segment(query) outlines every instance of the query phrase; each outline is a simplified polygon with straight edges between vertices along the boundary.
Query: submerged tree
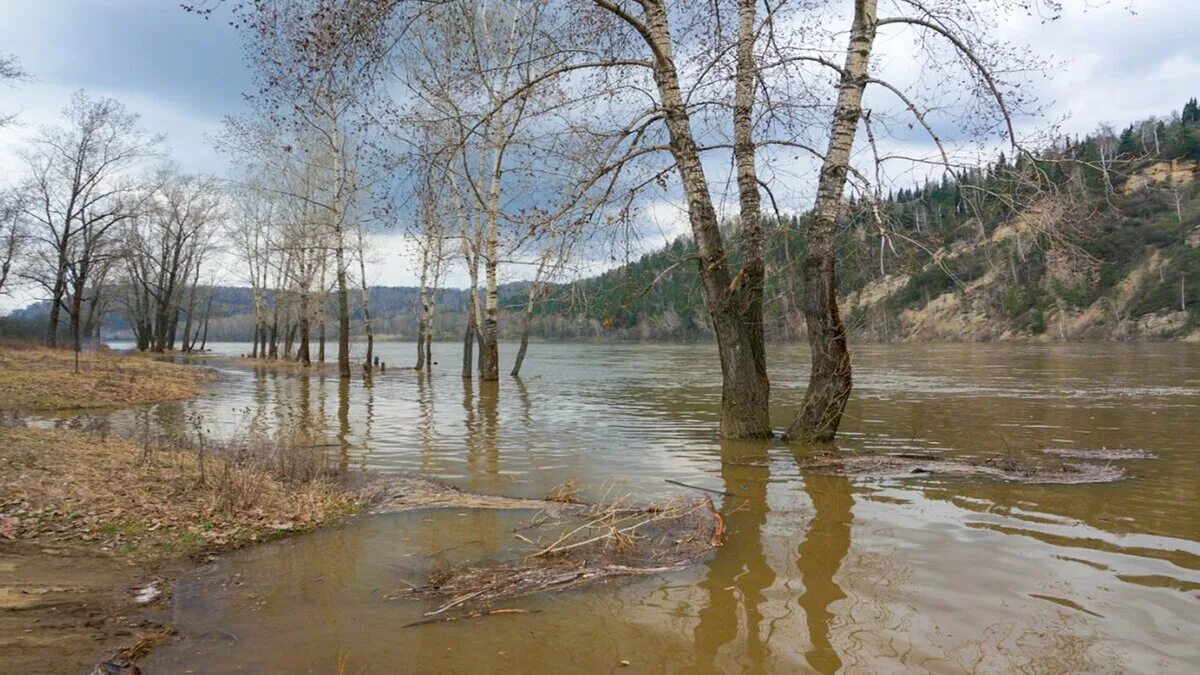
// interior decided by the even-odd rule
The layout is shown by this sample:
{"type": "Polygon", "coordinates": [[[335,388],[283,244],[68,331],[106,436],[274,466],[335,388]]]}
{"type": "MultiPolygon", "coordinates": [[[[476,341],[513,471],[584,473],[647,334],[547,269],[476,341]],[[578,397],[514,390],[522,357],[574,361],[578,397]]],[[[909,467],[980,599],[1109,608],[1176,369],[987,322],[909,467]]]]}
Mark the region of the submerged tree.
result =
{"type": "Polygon", "coordinates": [[[121,254],[127,278],[124,305],[139,349],[160,352],[175,348],[181,315],[187,315],[181,344],[184,351],[190,347],[197,294],[198,279],[219,228],[221,201],[214,179],[179,174],[173,167],[160,170],[143,202],[143,208],[126,226],[121,254]]]}
{"type": "MultiPolygon", "coordinates": [[[[259,53],[294,55],[293,61],[272,58],[270,89],[294,92],[293,79],[331,84],[331,71],[348,77],[335,88],[389,98],[395,91],[374,65],[392,65],[407,93],[406,103],[385,106],[391,135],[415,146],[412,130],[436,123],[453,131],[446,143],[455,160],[441,184],[460,222],[461,246],[473,292],[464,352],[467,376],[472,342],[479,343],[481,377],[498,378],[499,265],[508,260],[553,268],[531,252],[564,217],[635,236],[640,205],[651,199],[684,203],[694,251],[690,252],[719,354],[722,383],[720,434],[731,439],[772,436],[764,338],[767,232],[762,199],[768,197],[786,247],[791,241],[773,184],[811,161],[815,199],[805,223],[804,290],[784,284],[803,310],[812,354],[812,373],[800,413],[787,432],[788,439],[825,441],[834,437],[851,390],[851,363],[837,300],[835,236],[847,219],[847,190],[871,213],[892,184],[891,163],[907,163],[908,171],[955,170],[937,128],[956,118],[964,139],[1006,139],[1017,147],[1012,118],[1024,102],[1017,79],[1042,64],[992,37],[997,18],[1010,11],[1058,12],[1055,0],[881,0],[895,15],[879,17],[880,0],[805,0],[791,4],[736,0],[698,5],[670,0],[593,0],[587,3],[533,0],[360,3],[352,0],[288,0],[280,4],[238,3],[288,31],[258,31],[259,53]],[[878,28],[912,32],[913,46],[885,46],[904,60],[923,57],[940,78],[893,82],[887,67],[872,61],[878,28]],[[934,157],[910,157],[889,130],[903,127],[927,133],[937,150],[934,157]],[[736,188],[736,204],[726,204],[716,156],[731,167],[724,180],[736,188]],[[869,155],[854,147],[860,130],[868,137],[869,155]],[[474,294],[481,265],[487,298],[474,294]],[[848,43],[844,11],[853,10],[848,43]],[[892,102],[878,106],[871,89],[892,102]],[[827,55],[843,52],[840,64],[827,55]]],[[[876,215],[881,242],[892,236],[876,215]]],[[[536,302],[538,281],[526,299],[536,302]]]]}
{"type": "MultiPolygon", "coordinates": [[[[269,5],[255,3],[247,7],[243,23],[246,51],[257,75],[258,89],[252,97],[270,128],[265,137],[276,139],[268,155],[278,150],[303,152],[304,170],[319,169],[319,198],[311,202],[326,212],[324,220],[330,228],[337,301],[339,376],[350,378],[350,288],[353,251],[360,246],[363,137],[365,126],[363,107],[371,93],[382,44],[377,17],[387,8],[370,3],[323,0],[287,0],[269,5]]],[[[367,312],[364,289],[362,308],[367,312]]]]}
{"type": "Polygon", "coordinates": [[[1014,133],[1013,114],[1025,101],[1020,95],[1020,84],[1003,81],[1003,73],[1032,71],[1042,64],[992,39],[996,17],[1006,12],[1043,8],[1055,13],[1059,6],[1052,0],[1007,0],[972,3],[959,0],[905,0],[891,4],[914,14],[878,17],[878,0],[853,0],[854,12],[842,67],[817,57],[806,57],[838,74],[837,98],[828,123],[828,144],[818,177],[816,202],[808,223],[808,252],[804,272],[805,287],[803,305],[812,355],[809,384],[799,412],[784,437],[788,439],[829,442],[837,432],[852,385],[850,356],[846,344],[846,329],[837,306],[837,276],[834,238],[849,176],[858,175],[867,203],[878,203],[885,181],[885,165],[892,160],[921,165],[940,162],[944,171],[952,175],[956,168],[930,119],[940,109],[946,90],[919,83],[906,90],[873,72],[871,59],[879,29],[893,26],[914,31],[918,53],[923,53],[944,84],[963,79],[969,106],[958,118],[970,138],[1004,137],[1023,157],[1029,156],[1014,133]],[[880,141],[869,110],[864,110],[864,91],[874,86],[899,100],[912,125],[922,128],[936,148],[936,160],[880,152],[880,141]],[[871,149],[871,168],[864,172],[855,167],[852,152],[859,126],[864,127],[871,149]]]}

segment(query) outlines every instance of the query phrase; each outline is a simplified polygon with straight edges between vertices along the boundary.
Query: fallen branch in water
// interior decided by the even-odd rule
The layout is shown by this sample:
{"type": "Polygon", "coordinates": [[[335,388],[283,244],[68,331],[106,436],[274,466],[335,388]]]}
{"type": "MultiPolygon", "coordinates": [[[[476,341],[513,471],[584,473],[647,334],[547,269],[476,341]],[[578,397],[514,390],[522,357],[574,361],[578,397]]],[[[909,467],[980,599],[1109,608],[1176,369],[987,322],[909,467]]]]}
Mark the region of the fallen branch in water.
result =
{"type": "Polygon", "coordinates": [[[1115,482],[1127,478],[1127,473],[1123,468],[1109,464],[1102,465],[1090,463],[1063,463],[1057,467],[1047,467],[1035,462],[1021,460],[1011,455],[992,457],[981,462],[974,462],[956,458],[920,459],[902,453],[882,455],[859,455],[824,457],[814,457],[801,462],[801,468],[827,471],[843,475],[876,478],[896,478],[933,475],[950,478],[980,478],[1027,484],[1051,484],[1066,485],[1115,482]]]}
{"type": "Polygon", "coordinates": [[[560,591],[622,577],[648,575],[681,570],[701,560],[721,543],[725,528],[723,519],[714,507],[710,497],[698,500],[676,500],[653,506],[632,506],[626,496],[586,507],[577,517],[579,521],[553,537],[548,544],[525,539],[537,548],[521,559],[440,572],[430,578],[425,586],[400,591],[387,597],[423,599],[442,598],[447,602],[425,615],[432,617],[468,603],[484,606],[498,599],[516,597],[546,591],[560,591]]]}
{"type": "Polygon", "coordinates": [[[479,595],[483,592],[483,589],[465,594],[454,599],[450,602],[435,610],[425,613],[425,616],[433,616],[439,614],[479,595]]]}
{"type": "Polygon", "coordinates": [[[723,496],[728,496],[737,497],[738,495],[726,491],[702,487],[688,484],[671,479],[665,479],[665,482],[671,484],[723,496]]]}
{"type": "Polygon", "coordinates": [[[506,608],[504,609],[478,610],[464,615],[443,617],[422,620],[403,625],[401,628],[408,628],[439,623],[446,623],[483,617],[487,616],[525,614],[532,614],[541,613],[543,610],[530,609],[506,608]]]}

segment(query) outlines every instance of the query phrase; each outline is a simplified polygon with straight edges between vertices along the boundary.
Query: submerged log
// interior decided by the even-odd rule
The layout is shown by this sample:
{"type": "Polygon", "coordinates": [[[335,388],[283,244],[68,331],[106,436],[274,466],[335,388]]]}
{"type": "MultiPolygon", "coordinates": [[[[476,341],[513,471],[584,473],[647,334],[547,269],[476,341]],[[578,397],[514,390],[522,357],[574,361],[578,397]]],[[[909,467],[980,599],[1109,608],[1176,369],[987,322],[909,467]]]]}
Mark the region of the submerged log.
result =
{"type": "Polygon", "coordinates": [[[981,478],[1028,484],[1053,484],[1066,485],[1116,482],[1127,478],[1126,469],[1109,464],[1065,463],[1055,467],[1048,467],[1007,457],[998,457],[978,462],[949,458],[924,459],[925,455],[900,453],[879,455],[868,454],[845,456],[838,455],[814,457],[800,462],[804,468],[822,470],[853,477],[892,478],[934,475],[955,478],[981,478]]]}

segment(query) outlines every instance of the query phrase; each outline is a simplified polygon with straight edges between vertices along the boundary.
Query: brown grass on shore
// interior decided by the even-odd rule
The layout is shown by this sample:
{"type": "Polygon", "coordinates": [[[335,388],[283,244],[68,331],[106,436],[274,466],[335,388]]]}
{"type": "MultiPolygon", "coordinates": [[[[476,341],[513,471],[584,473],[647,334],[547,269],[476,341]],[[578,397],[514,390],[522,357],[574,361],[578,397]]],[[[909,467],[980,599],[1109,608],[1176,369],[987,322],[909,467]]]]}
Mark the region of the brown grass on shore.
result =
{"type": "Polygon", "coordinates": [[[293,531],[306,530],[340,517],[355,508],[354,497],[322,474],[320,458],[306,456],[283,459],[271,455],[279,449],[271,439],[245,440],[219,447],[195,448],[180,440],[165,444],[131,441],[84,431],[0,425],[0,538],[41,544],[89,547],[133,560],[148,560],[232,548],[293,531]]]}
{"type": "Polygon", "coordinates": [[[141,356],[117,354],[107,350],[79,355],[80,372],[74,373],[74,353],[69,350],[52,349],[7,341],[0,344],[0,410],[48,411],[128,406],[191,398],[200,392],[202,382],[212,374],[202,369],[141,356]]]}

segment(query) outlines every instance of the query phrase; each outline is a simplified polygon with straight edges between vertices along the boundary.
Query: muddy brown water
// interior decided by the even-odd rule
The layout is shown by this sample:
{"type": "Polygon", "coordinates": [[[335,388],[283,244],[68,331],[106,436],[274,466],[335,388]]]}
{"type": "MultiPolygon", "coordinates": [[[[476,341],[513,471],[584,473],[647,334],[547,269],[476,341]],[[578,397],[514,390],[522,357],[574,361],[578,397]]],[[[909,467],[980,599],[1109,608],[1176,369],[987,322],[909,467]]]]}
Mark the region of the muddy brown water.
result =
{"type": "MultiPolygon", "coordinates": [[[[796,461],[811,450],[772,443],[721,443],[714,436],[719,389],[715,350],[705,345],[533,345],[523,379],[463,387],[456,345],[435,345],[436,370],[428,381],[395,366],[413,361],[413,345],[384,344],[376,348],[392,368],[372,383],[258,372],[213,360],[223,379],[203,400],[114,414],[117,424],[180,425],[199,418],[215,435],[253,424],[322,424],[340,444],[329,449],[349,471],[414,471],[474,491],[535,498],[571,478],[593,495],[609,489],[655,499],[688,492],[665,479],[734,493],[718,502],[728,524],[728,541],[709,561],[681,572],[569,592],[515,599],[498,606],[538,611],[403,629],[437,604],[387,598],[440,568],[520,555],[529,549],[513,533],[532,513],[449,509],[367,517],[340,528],[232,554],[178,581],[172,612],[183,639],[154,653],[146,663],[148,672],[381,672],[1180,672],[1200,672],[1200,346],[1182,344],[857,346],[856,383],[838,447],[848,453],[916,451],[952,457],[1041,456],[1040,448],[1149,450],[1155,458],[1116,460],[1133,478],[1107,485],[1041,486],[931,477],[853,480],[800,469],[796,461]]],[[[806,353],[799,347],[773,347],[771,357],[773,421],[785,427],[807,381],[806,353]]],[[[240,354],[243,345],[217,345],[218,352],[240,354]]]]}

